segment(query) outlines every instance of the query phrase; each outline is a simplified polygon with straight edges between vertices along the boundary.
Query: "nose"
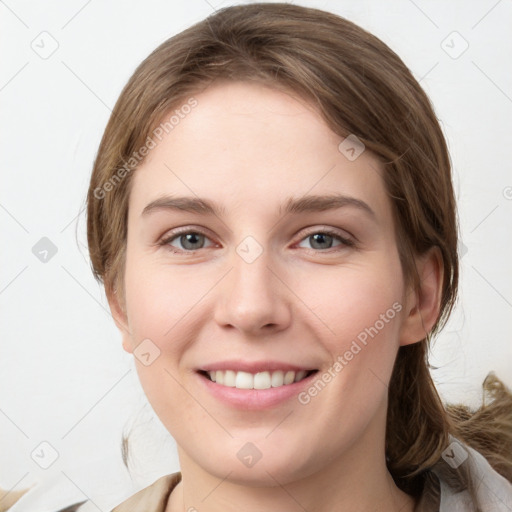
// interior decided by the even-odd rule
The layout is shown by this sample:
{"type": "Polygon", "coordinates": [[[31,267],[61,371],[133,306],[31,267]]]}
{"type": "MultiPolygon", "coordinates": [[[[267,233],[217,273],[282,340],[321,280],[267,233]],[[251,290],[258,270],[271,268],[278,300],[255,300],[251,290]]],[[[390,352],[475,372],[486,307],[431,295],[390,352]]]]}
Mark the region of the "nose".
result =
{"type": "Polygon", "coordinates": [[[220,284],[215,309],[215,319],[218,325],[223,328],[230,327],[235,328],[247,336],[256,336],[284,330],[289,326],[291,319],[291,300],[292,294],[286,284],[286,276],[276,268],[277,266],[265,249],[254,261],[246,260],[235,251],[233,255],[231,270],[220,284]]]}

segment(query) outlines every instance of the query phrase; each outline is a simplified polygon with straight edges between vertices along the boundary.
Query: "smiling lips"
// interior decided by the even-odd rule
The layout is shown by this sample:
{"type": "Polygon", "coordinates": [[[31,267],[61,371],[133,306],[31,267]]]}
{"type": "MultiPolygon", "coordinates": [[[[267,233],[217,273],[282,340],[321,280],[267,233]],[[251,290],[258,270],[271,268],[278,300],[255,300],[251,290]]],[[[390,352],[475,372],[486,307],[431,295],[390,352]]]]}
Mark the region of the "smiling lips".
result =
{"type": "Polygon", "coordinates": [[[313,377],[319,370],[312,365],[298,365],[279,360],[252,361],[240,358],[214,362],[197,367],[196,371],[207,391],[217,400],[231,408],[247,411],[261,411],[279,406],[294,398],[302,388],[308,385],[313,377]]]}
{"type": "Polygon", "coordinates": [[[302,380],[311,374],[316,370],[300,370],[296,371],[290,370],[260,371],[262,372],[252,373],[244,371],[224,370],[212,370],[202,373],[206,376],[213,382],[222,386],[240,389],[253,389],[260,390],[285,386],[302,380]]]}

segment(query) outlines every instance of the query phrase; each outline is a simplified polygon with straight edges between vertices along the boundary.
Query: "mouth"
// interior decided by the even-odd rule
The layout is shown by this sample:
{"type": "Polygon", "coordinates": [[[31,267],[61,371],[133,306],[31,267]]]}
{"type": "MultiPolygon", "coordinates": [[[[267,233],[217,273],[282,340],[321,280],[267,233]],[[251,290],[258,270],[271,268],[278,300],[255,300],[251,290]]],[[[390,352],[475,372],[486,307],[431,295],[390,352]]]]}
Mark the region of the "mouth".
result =
{"type": "Polygon", "coordinates": [[[238,371],[234,370],[199,370],[198,373],[211,382],[223,387],[247,390],[264,390],[272,388],[279,388],[288,386],[306,379],[317,372],[317,369],[305,370],[266,370],[253,373],[245,371],[238,371]]]}

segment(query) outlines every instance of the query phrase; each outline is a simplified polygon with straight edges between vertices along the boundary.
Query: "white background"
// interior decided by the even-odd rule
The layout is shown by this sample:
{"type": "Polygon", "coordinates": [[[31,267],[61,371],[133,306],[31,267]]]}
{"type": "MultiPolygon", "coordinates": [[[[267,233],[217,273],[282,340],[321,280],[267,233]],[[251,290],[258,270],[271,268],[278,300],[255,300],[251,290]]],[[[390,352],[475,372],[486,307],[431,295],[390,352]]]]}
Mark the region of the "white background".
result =
{"type": "MultiPolygon", "coordinates": [[[[84,202],[93,161],[113,104],[135,67],[162,41],[231,2],[197,0],[167,1],[64,1],[28,2],[9,0],[0,2],[0,43],[3,50],[0,73],[2,183],[0,191],[0,222],[2,233],[0,268],[0,312],[1,332],[0,383],[0,487],[20,489],[39,481],[41,485],[67,487],[75,502],[88,496],[103,511],[161,475],[178,470],[174,444],[147,404],[138,381],[131,355],[124,352],[102,290],[92,277],[86,247],[84,202]],[[132,482],[121,462],[120,443],[122,429],[136,422],[132,482]],[[48,237],[59,251],[43,264],[31,250],[42,237],[48,237]],[[60,456],[46,471],[30,457],[34,449],[41,460],[52,456],[46,440],[60,456]],[[32,47],[58,45],[55,53],[43,60],[32,47]]],[[[431,98],[450,145],[461,224],[461,291],[459,304],[449,324],[433,347],[434,378],[444,400],[478,404],[482,380],[491,369],[512,387],[512,254],[511,231],[512,203],[512,70],[512,2],[507,0],[455,1],[345,1],[294,2],[336,12],[377,35],[401,56],[431,98]],[[453,59],[468,44],[467,51],[453,59]]]]}

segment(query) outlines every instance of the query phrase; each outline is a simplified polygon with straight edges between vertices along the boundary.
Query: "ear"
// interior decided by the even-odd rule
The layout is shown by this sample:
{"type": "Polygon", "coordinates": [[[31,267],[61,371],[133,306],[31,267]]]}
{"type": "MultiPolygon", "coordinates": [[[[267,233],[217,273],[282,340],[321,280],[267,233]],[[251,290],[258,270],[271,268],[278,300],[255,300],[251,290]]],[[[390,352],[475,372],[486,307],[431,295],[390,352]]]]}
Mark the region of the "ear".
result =
{"type": "Polygon", "coordinates": [[[106,290],[106,294],[112,316],[116,325],[120,331],[122,336],[122,343],[123,349],[129,353],[133,353],[132,338],[130,332],[124,297],[120,297],[116,289],[111,288],[106,290]]]}
{"type": "Polygon", "coordinates": [[[407,345],[415,343],[424,339],[431,330],[439,316],[442,288],[444,276],[444,270],[441,253],[438,247],[433,247],[423,255],[416,259],[416,266],[420,282],[418,290],[410,288],[404,301],[405,305],[404,312],[405,317],[402,324],[400,334],[400,345],[407,345]]]}

